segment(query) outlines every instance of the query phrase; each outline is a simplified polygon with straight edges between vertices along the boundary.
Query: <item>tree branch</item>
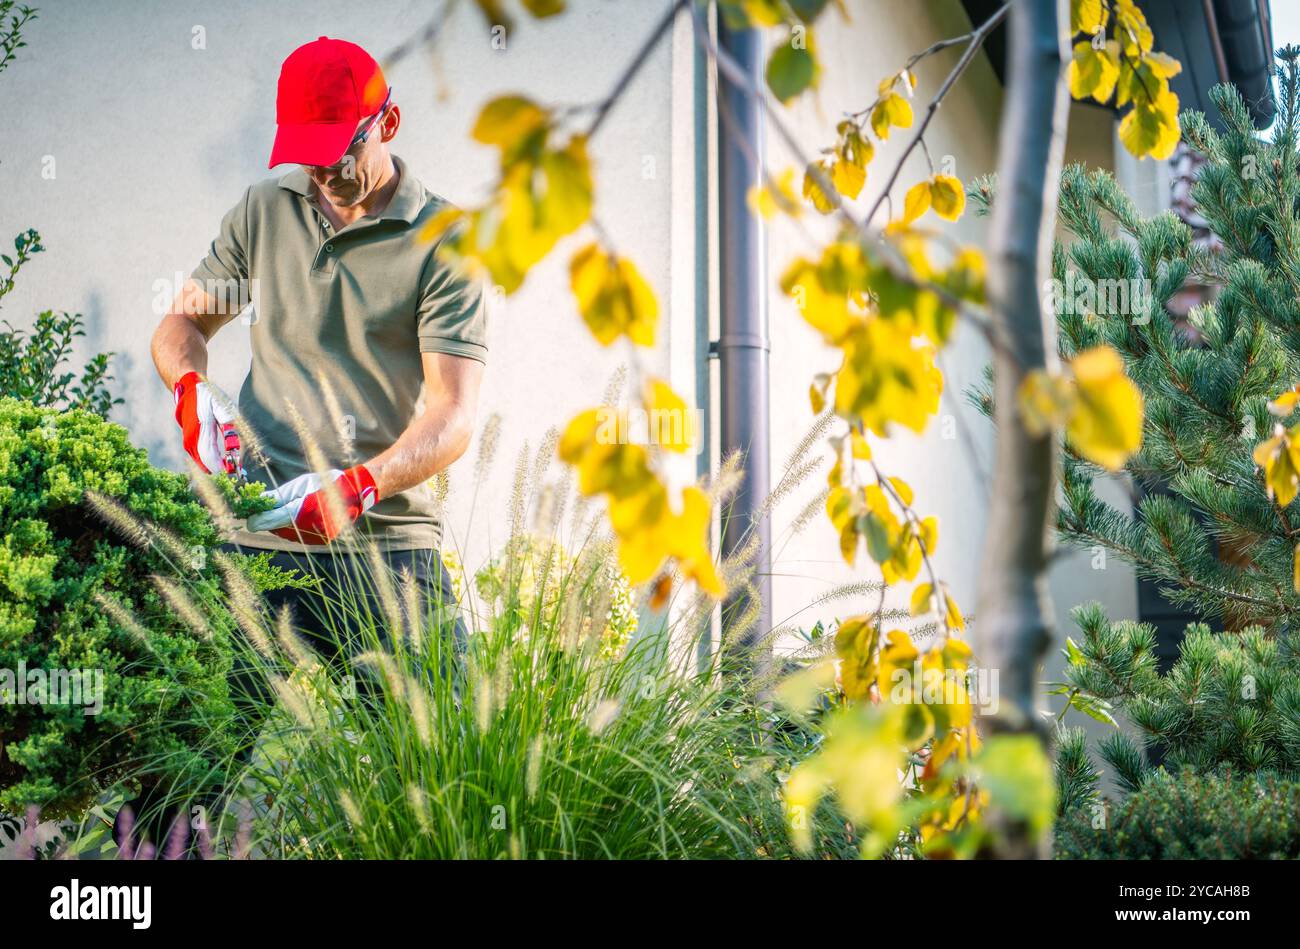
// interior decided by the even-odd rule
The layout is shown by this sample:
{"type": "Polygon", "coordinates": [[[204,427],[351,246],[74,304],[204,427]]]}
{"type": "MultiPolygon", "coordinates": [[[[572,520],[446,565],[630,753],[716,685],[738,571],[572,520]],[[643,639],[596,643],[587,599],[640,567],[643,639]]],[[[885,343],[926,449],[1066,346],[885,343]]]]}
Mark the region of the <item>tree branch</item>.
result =
{"type": "Polygon", "coordinates": [[[928,51],[910,60],[907,69],[924,55],[969,38],[967,47],[929,103],[924,116],[910,140],[899,157],[885,185],[862,222],[868,226],[890,194],[909,155],[922,141],[925,133],[943,100],[956,81],[966,70],[990,33],[1006,18],[1010,8],[1009,3],[999,8],[989,19],[971,33],[942,44],[937,44],[928,51]]]}
{"type": "MultiPolygon", "coordinates": [[[[1001,715],[988,721],[993,730],[1035,734],[1045,745],[1047,733],[1038,719],[1038,668],[1051,640],[1046,574],[1053,533],[1051,503],[1058,457],[1052,435],[1031,436],[1020,417],[1018,392],[1029,372],[1052,368],[1057,360],[1056,317],[1043,309],[1039,289],[1049,275],[1068,102],[1064,80],[1065,42],[1060,0],[1018,0],[1011,11],[1009,45],[1009,78],[1000,127],[998,179],[1001,183],[990,226],[989,298],[993,332],[1002,342],[994,354],[997,443],[996,465],[983,560],[977,612],[980,617],[980,652],[987,665],[1001,674],[1001,715]]],[[[1007,825],[996,855],[1025,858],[1047,856],[1047,841],[1032,839],[1023,827],[1007,825]]]]}
{"type": "Polygon", "coordinates": [[[640,49],[618,80],[610,93],[598,106],[596,115],[587,130],[586,135],[589,139],[596,134],[611,109],[637,74],[661,39],[669,31],[678,12],[689,4],[690,0],[675,0],[657,26],[653,29],[640,49]]]}

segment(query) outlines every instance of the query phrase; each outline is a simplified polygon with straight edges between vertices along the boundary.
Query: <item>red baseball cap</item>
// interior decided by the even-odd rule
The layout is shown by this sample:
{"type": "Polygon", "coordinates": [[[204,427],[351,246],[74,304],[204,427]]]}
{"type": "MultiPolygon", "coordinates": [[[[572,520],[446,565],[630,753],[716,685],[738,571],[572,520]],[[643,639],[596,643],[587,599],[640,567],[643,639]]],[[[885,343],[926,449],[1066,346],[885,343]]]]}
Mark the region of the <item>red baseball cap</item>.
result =
{"type": "Polygon", "coordinates": [[[323,36],[294,50],[283,63],[277,89],[277,131],[267,168],[283,163],[330,165],[340,160],[352,142],[360,121],[379,112],[388,94],[388,87],[378,63],[362,47],[349,42],[323,36]]]}

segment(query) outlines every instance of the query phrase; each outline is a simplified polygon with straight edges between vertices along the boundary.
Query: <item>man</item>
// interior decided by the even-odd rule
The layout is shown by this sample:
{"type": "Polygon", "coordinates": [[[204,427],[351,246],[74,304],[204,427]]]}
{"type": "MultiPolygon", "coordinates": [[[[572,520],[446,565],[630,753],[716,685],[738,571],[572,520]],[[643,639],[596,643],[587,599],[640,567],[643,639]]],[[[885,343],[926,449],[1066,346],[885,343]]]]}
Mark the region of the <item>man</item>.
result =
{"type": "Polygon", "coordinates": [[[153,335],[152,352],[160,376],[173,391],[185,450],[205,472],[228,472],[269,485],[275,508],[253,517],[230,539],[240,548],[275,550],[273,563],[325,578],[321,590],[282,589],[267,596],[273,607],[290,604],[298,627],[315,636],[317,649],[334,654],[348,625],[337,613],[341,594],[365,593],[373,563],[361,551],[372,542],[397,575],[408,571],[425,600],[442,603],[449,618],[456,614],[449,578],[436,553],[442,531],[427,481],[462,455],[469,441],[486,353],[482,288],[439,257],[436,244],[421,239],[422,226],[447,204],[424,188],[389,147],[400,126],[401,114],[377,62],[356,44],[322,37],[295,50],[283,63],[277,94],[277,130],[268,167],[290,162],[300,167],[251,186],[225,217],[207,255],[193,272],[153,335]],[[208,340],[239,313],[250,296],[255,303],[250,329],[252,361],[234,412],[206,382],[208,340]],[[322,479],[302,438],[315,442],[333,469],[322,479]]]}

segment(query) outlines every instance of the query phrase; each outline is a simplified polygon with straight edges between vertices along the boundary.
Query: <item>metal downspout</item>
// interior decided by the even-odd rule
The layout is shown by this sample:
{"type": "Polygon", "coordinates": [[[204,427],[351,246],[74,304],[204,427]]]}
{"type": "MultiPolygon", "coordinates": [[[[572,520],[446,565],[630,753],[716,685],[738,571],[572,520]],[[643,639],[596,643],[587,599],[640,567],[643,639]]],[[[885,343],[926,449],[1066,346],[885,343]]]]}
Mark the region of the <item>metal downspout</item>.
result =
{"type": "MultiPolygon", "coordinates": [[[[728,627],[753,608],[747,591],[733,591],[723,607],[724,666],[760,675],[765,670],[769,644],[764,641],[772,626],[770,517],[757,518],[770,491],[769,355],[767,299],[766,235],[762,220],[749,209],[747,197],[752,187],[761,186],[764,127],[762,105],[720,74],[718,80],[718,164],[720,337],[716,346],[720,367],[720,446],[724,454],[736,449],[744,453],[742,485],[723,516],[722,554],[725,559],[749,544],[751,531],[759,536],[752,587],[759,600],[757,619],[742,637],[729,641],[728,627]]],[[[718,17],[718,43],[761,88],[764,53],[760,32],[752,29],[732,30],[718,17]]]]}

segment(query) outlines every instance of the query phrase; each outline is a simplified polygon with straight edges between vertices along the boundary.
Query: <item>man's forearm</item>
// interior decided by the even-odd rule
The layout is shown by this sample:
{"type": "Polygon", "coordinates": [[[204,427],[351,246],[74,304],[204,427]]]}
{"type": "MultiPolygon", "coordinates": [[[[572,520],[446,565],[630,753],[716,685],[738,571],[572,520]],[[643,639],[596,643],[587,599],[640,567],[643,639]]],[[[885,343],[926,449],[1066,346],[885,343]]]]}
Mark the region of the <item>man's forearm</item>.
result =
{"type": "Polygon", "coordinates": [[[408,427],[391,447],[365,464],[375,482],[379,498],[386,498],[427,481],[459,458],[469,445],[472,423],[469,412],[460,406],[440,411],[428,411],[408,427]]]}
{"type": "Polygon", "coordinates": [[[206,373],[208,364],[207,339],[201,330],[188,317],[170,312],[163,319],[154,333],[151,350],[157,371],[169,389],[173,388],[178,380],[188,372],[206,373]]]}

